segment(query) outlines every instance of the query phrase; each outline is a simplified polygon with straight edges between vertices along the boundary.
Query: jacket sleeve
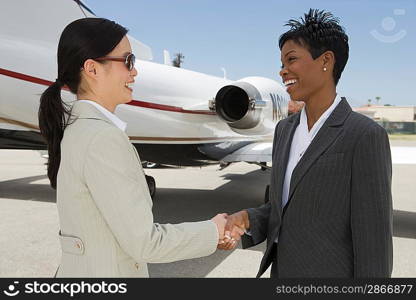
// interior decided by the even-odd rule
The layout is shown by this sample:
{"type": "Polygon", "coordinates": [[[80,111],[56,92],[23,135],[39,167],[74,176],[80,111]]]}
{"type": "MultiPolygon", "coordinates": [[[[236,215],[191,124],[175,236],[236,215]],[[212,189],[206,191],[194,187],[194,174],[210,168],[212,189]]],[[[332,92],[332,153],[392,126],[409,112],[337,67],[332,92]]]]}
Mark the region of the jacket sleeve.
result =
{"type": "Polygon", "coordinates": [[[264,241],[267,237],[269,217],[271,208],[270,202],[269,202],[257,208],[253,208],[247,209],[249,220],[250,225],[249,234],[242,235],[242,245],[243,249],[255,246],[260,243],[264,241]]]}
{"type": "Polygon", "coordinates": [[[384,129],[377,125],[373,125],[361,136],[354,150],[352,165],[351,186],[351,225],[353,245],[354,261],[354,277],[390,277],[392,272],[393,249],[392,248],[392,207],[391,184],[392,168],[390,148],[388,137],[384,129]]]}
{"type": "Polygon", "coordinates": [[[216,225],[211,220],[198,222],[175,224],[158,224],[153,222],[152,202],[141,165],[126,135],[117,128],[110,127],[101,131],[91,140],[85,160],[84,167],[84,177],[88,188],[99,210],[122,249],[138,262],[151,263],[162,263],[211,255],[216,249],[219,237],[216,225]]]}

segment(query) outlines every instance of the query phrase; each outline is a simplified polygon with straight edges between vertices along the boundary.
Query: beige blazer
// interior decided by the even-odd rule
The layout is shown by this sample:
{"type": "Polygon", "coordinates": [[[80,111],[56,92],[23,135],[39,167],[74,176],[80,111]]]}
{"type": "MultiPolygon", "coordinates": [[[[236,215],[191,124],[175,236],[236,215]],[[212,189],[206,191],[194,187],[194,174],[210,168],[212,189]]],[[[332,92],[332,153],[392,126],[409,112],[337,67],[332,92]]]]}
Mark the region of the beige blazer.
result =
{"type": "Polygon", "coordinates": [[[56,277],[149,277],[147,263],[165,263],[210,255],[215,251],[219,236],[215,223],[210,220],[198,222],[175,224],[158,224],[153,221],[152,202],[137,151],[131,144],[127,135],[117,127],[91,104],[75,102],[72,112],[76,120],[66,128],[61,144],[61,161],[57,179],[57,205],[60,223],[60,239],[62,251],[61,263],[56,277]]]}

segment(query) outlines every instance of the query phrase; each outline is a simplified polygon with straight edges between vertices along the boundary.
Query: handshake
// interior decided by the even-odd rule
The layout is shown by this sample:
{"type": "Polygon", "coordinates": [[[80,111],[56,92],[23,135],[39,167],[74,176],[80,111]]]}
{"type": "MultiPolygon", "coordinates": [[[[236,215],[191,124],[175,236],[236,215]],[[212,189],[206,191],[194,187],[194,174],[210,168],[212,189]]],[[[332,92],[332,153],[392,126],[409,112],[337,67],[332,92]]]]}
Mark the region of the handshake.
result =
{"type": "Polygon", "coordinates": [[[223,250],[231,250],[235,248],[245,231],[249,229],[249,221],[248,214],[246,210],[242,210],[231,215],[224,213],[216,215],[215,217],[211,219],[216,225],[219,233],[219,240],[217,248],[223,250]]]}

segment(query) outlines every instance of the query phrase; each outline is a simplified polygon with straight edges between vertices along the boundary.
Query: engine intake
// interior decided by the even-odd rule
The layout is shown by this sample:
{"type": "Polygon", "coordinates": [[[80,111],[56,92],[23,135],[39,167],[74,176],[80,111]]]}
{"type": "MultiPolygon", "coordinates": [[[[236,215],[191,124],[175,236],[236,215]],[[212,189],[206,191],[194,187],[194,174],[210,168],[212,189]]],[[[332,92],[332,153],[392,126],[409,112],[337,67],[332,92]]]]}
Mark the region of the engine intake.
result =
{"type": "Polygon", "coordinates": [[[253,85],[245,82],[236,82],[231,85],[223,86],[217,93],[215,100],[215,109],[217,113],[223,120],[227,122],[230,127],[240,129],[248,129],[253,128],[258,125],[261,119],[261,112],[266,103],[263,101],[259,92],[253,85]]]}

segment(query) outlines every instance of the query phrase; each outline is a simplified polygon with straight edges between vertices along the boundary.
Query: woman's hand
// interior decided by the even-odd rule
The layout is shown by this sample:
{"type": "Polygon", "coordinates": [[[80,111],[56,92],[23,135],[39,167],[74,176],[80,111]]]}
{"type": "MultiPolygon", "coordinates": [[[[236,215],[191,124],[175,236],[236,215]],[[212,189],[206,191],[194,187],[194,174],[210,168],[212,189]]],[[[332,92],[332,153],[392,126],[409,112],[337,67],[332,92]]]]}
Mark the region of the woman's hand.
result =
{"type": "Polygon", "coordinates": [[[229,216],[225,213],[221,213],[223,214],[218,214],[214,217],[211,220],[216,224],[219,235],[219,243],[224,240],[224,236],[225,226],[227,222],[227,217],[229,216]]]}
{"type": "Polygon", "coordinates": [[[228,240],[224,239],[223,243],[219,243],[217,248],[223,250],[231,250],[235,248],[242,235],[245,233],[245,230],[248,230],[250,226],[249,221],[248,214],[246,210],[242,210],[231,215],[227,217],[227,222],[225,226],[225,230],[224,235],[226,237],[230,237],[228,240]]]}

